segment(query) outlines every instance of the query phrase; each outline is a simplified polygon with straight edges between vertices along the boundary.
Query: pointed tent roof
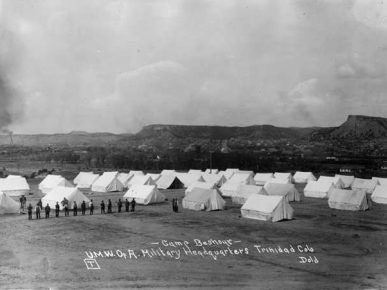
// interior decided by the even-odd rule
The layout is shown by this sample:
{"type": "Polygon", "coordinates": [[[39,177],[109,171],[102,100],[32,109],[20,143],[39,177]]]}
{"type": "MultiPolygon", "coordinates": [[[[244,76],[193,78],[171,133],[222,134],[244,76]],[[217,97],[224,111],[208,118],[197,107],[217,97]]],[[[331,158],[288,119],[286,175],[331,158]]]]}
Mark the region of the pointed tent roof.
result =
{"type": "Polygon", "coordinates": [[[152,178],[152,180],[156,182],[161,176],[161,174],[147,173],[145,176],[149,177],[148,176],[152,178]]]}
{"type": "Polygon", "coordinates": [[[219,172],[219,170],[217,169],[213,169],[207,168],[205,171],[205,173],[210,174],[218,174],[219,172]]]}
{"type": "Polygon", "coordinates": [[[190,192],[195,188],[208,189],[216,189],[216,184],[212,183],[199,181],[194,181],[196,182],[191,183],[187,189],[186,188],[185,195],[186,195],[190,192]]]}
{"type": "Polygon", "coordinates": [[[18,196],[26,194],[30,191],[30,187],[25,178],[21,176],[11,175],[10,175],[6,178],[0,178],[0,191],[4,192],[6,195],[11,196],[18,196]]]}
{"type": "Polygon", "coordinates": [[[69,202],[68,204],[69,208],[73,208],[73,202],[75,201],[79,207],[82,202],[85,201],[87,205],[90,201],[88,197],[87,197],[77,188],[58,186],[53,189],[42,198],[42,202],[43,208],[47,203],[49,204],[51,208],[55,208],[56,202],[58,202],[60,206],[61,209],[63,209],[63,206],[61,202],[66,198],[69,202]]]}
{"type": "Polygon", "coordinates": [[[275,222],[285,219],[292,219],[294,211],[293,209],[286,200],[283,196],[254,194],[249,197],[245,203],[241,208],[242,217],[266,221],[270,221],[275,222]]]}
{"type": "Polygon", "coordinates": [[[327,176],[320,176],[318,180],[317,181],[321,183],[329,183],[334,185],[334,187],[339,188],[344,188],[344,182],[339,177],[335,179],[335,177],[327,176]]]}
{"type": "Polygon", "coordinates": [[[203,173],[202,176],[205,181],[206,182],[213,183],[217,185],[217,186],[221,186],[228,180],[223,176],[225,175],[219,174],[215,174],[203,173]]]}
{"type": "Polygon", "coordinates": [[[176,171],[172,169],[165,169],[161,171],[161,175],[175,175],[176,171]]]}
{"type": "Polygon", "coordinates": [[[228,180],[221,186],[220,190],[223,196],[231,196],[236,194],[239,185],[242,184],[251,184],[251,185],[255,184],[255,183],[252,176],[248,174],[244,174],[234,173],[232,177],[228,180]]]}
{"type": "Polygon", "coordinates": [[[54,188],[58,186],[70,187],[74,187],[73,186],[68,180],[63,177],[59,175],[47,175],[38,186],[40,191],[41,190],[43,193],[47,193],[54,188]]]}
{"type": "Polygon", "coordinates": [[[176,175],[179,180],[183,183],[185,188],[189,187],[190,184],[197,181],[205,182],[205,181],[201,175],[195,174],[181,173],[177,173],[176,175]]]}
{"type": "Polygon", "coordinates": [[[126,188],[128,185],[129,180],[134,176],[132,175],[131,177],[129,173],[119,173],[117,177],[118,179],[124,186],[126,188]]]}
{"type": "Polygon", "coordinates": [[[288,180],[290,179],[276,178],[271,178],[267,180],[265,184],[273,183],[280,184],[290,184],[292,183],[288,180]]]}
{"type": "Polygon", "coordinates": [[[288,172],[275,172],[274,175],[275,178],[278,179],[283,179],[288,180],[291,184],[292,178],[292,174],[288,172]]]}
{"type": "Polygon", "coordinates": [[[145,185],[135,184],[130,186],[130,187],[123,197],[124,199],[128,199],[130,201],[134,198],[136,202],[137,203],[146,205],[156,203],[160,203],[165,201],[165,196],[157,189],[156,185],[145,185]]]}
{"type": "Polygon", "coordinates": [[[383,185],[387,186],[387,178],[376,177],[372,177],[372,181],[373,180],[379,181],[378,182],[379,185],[383,185]]]}
{"type": "Polygon", "coordinates": [[[372,201],[376,203],[387,204],[387,185],[383,185],[385,184],[381,185],[377,185],[374,191],[371,196],[372,201]]]}
{"type": "Polygon", "coordinates": [[[294,174],[293,179],[295,183],[308,183],[310,181],[316,181],[316,177],[314,176],[312,172],[308,172],[298,171],[294,174]]]}
{"type": "Polygon", "coordinates": [[[209,211],[216,210],[223,210],[225,207],[225,202],[216,189],[209,189],[195,188],[185,196],[182,201],[183,208],[200,211],[201,210],[209,211]]]}
{"type": "Polygon", "coordinates": [[[367,194],[372,194],[374,190],[378,183],[378,181],[377,180],[367,179],[355,178],[354,182],[352,184],[352,189],[357,190],[355,189],[365,190],[367,194]]]}
{"type": "Polygon", "coordinates": [[[239,171],[239,169],[237,168],[228,168],[223,172],[221,173],[227,178],[225,179],[230,179],[233,175],[234,173],[239,171]]]}
{"type": "Polygon", "coordinates": [[[231,196],[232,200],[233,203],[242,204],[244,204],[250,196],[250,195],[255,194],[266,194],[261,191],[265,191],[264,190],[262,186],[250,185],[243,184],[239,184],[235,193],[231,196]]]}
{"type": "MultiPolygon", "coordinates": [[[[333,189],[334,187],[333,182],[326,181],[312,181],[308,182],[304,189],[304,197],[323,198],[328,198],[330,193],[333,189]]],[[[332,180],[333,181],[333,177],[332,180]]]]}
{"type": "Polygon", "coordinates": [[[368,204],[366,194],[364,190],[350,190],[338,189],[334,188],[329,196],[328,203],[330,208],[345,210],[359,211],[360,210],[368,210],[368,204]]]}
{"type": "Polygon", "coordinates": [[[276,195],[283,196],[285,197],[287,201],[300,201],[301,199],[301,195],[296,188],[294,184],[290,184],[270,183],[266,183],[264,186],[265,191],[270,195],[276,195]]]}
{"type": "Polygon", "coordinates": [[[156,182],[158,188],[161,189],[173,189],[184,188],[184,185],[176,176],[167,174],[168,175],[161,175],[161,176],[156,182]]]}
{"type": "Polygon", "coordinates": [[[254,180],[257,186],[258,185],[264,185],[269,179],[274,178],[274,174],[272,173],[256,173],[255,177],[254,175],[254,180]]]}
{"type": "Polygon", "coordinates": [[[77,185],[76,187],[81,188],[88,189],[86,188],[91,188],[92,184],[99,178],[99,174],[95,174],[92,172],[81,172],[74,178],[73,182],[77,185]]]}
{"type": "Polygon", "coordinates": [[[12,199],[12,198],[7,196],[4,192],[0,192],[0,214],[8,214],[19,213],[20,209],[20,204],[12,199]]]}
{"type": "Polygon", "coordinates": [[[202,170],[198,169],[190,169],[188,172],[188,174],[198,174],[200,175],[204,172],[202,170]]]}
{"type": "Polygon", "coordinates": [[[334,182],[336,183],[338,179],[342,179],[341,180],[343,183],[345,188],[350,188],[355,178],[354,176],[344,175],[342,175],[336,174],[334,178],[334,182]]]}
{"type": "Polygon", "coordinates": [[[119,181],[118,176],[119,173],[116,171],[112,172],[105,172],[93,183],[92,187],[92,191],[101,192],[107,192],[122,191],[124,187],[124,185],[119,181]]]}
{"type": "Polygon", "coordinates": [[[150,176],[146,176],[137,175],[133,176],[128,183],[128,187],[130,187],[133,185],[156,185],[156,183],[150,176]]]}

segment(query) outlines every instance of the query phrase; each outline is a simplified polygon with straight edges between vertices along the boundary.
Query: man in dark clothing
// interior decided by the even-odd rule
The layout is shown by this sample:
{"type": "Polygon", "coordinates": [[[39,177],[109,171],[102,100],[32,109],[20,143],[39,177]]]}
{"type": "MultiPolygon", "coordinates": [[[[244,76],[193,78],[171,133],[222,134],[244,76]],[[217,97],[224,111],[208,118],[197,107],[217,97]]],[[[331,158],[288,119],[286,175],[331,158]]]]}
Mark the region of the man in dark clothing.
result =
{"type": "Polygon", "coordinates": [[[178,200],[176,197],[175,202],[175,204],[174,209],[175,207],[175,212],[178,212],[178,200]]]}
{"type": "Polygon", "coordinates": [[[122,203],[121,199],[119,199],[117,204],[118,206],[118,211],[120,214],[122,207],[122,203]]]}
{"type": "Polygon", "coordinates": [[[28,214],[28,219],[31,220],[32,220],[32,212],[33,208],[31,204],[31,202],[27,208],[28,214]]]}
{"type": "Polygon", "coordinates": [[[127,198],[125,201],[125,208],[126,212],[129,212],[129,206],[130,204],[127,198]]]}
{"type": "Polygon", "coordinates": [[[86,208],[86,204],[84,200],[81,205],[82,216],[83,215],[85,215],[86,208]]]}
{"type": "Polygon", "coordinates": [[[136,203],[135,199],[133,198],[131,202],[131,211],[134,212],[135,211],[135,207],[136,203]]]}
{"type": "Polygon", "coordinates": [[[73,206],[73,216],[77,216],[77,205],[76,201],[74,201],[73,206]]]}
{"type": "Polygon", "coordinates": [[[59,217],[60,207],[58,201],[55,206],[55,211],[56,217],[59,217]]]}
{"type": "Polygon", "coordinates": [[[37,204],[35,208],[36,218],[36,219],[40,219],[40,206],[37,204]]]}
{"type": "Polygon", "coordinates": [[[62,202],[61,202],[64,208],[64,210],[65,216],[69,216],[69,212],[68,201],[65,197],[62,202]]]}
{"type": "Polygon", "coordinates": [[[92,198],[90,202],[89,201],[90,215],[93,215],[94,206],[92,198]]]}
{"type": "Polygon", "coordinates": [[[105,204],[103,200],[102,200],[100,205],[101,209],[101,214],[105,214],[105,204]]]}
{"type": "Polygon", "coordinates": [[[37,204],[40,208],[41,211],[42,209],[42,200],[40,199],[37,204]]]}
{"type": "Polygon", "coordinates": [[[48,219],[49,217],[50,211],[51,209],[48,203],[47,204],[45,208],[45,218],[48,219]]]}
{"type": "Polygon", "coordinates": [[[110,198],[108,201],[108,213],[112,213],[112,204],[110,198]]]}

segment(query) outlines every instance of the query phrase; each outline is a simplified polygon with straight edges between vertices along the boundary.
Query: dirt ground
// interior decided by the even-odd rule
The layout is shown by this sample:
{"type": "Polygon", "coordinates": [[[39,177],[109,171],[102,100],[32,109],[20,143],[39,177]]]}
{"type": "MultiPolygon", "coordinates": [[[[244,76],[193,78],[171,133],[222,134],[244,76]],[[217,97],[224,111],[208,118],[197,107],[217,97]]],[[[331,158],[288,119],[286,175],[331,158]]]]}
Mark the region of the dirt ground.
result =
{"type": "MultiPolygon", "coordinates": [[[[89,194],[97,206],[95,215],[63,217],[63,213],[57,218],[28,221],[26,215],[6,215],[0,217],[0,289],[29,288],[58,289],[135,288],[166,288],[271,289],[387,289],[387,205],[374,205],[371,210],[363,212],[352,212],[329,209],[327,200],[306,198],[300,202],[291,204],[295,211],[294,220],[274,223],[245,219],[240,217],[240,206],[234,205],[227,198],[227,210],[214,212],[197,212],[180,209],[179,213],[172,212],[170,200],[175,197],[183,198],[184,190],[163,191],[169,201],[162,204],[146,206],[137,206],[135,212],[118,213],[115,205],[113,214],[100,215],[99,202],[111,198],[114,204],[124,193],[100,194],[89,194]],[[289,249],[293,248],[294,252],[284,253],[262,252],[262,248],[289,249]],[[84,260],[94,258],[100,269],[88,269],[84,260]],[[208,255],[203,254],[204,248],[195,244],[195,239],[202,241],[215,240],[204,246],[208,255]],[[187,250],[202,250],[203,256],[193,254],[187,250]],[[310,258],[310,263],[300,263],[300,257],[310,258]],[[219,254],[216,260],[209,254],[210,250],[219,254]],[[177,250],[181,251],[177,260],[177,250]]],[[[35,204],[39,197],[36,181],[31,184],[34,195],[28,197],[27,203],[35,204]]],[[[92,265],[97,265],[91,260],[92,265]]]]}

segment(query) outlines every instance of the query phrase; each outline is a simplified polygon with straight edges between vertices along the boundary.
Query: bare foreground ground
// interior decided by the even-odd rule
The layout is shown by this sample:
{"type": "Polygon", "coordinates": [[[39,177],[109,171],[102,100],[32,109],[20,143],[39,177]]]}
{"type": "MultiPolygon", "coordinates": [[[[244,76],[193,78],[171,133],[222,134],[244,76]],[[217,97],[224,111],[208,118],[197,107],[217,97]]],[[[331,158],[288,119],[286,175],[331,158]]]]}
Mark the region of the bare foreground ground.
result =
{"type": "MultiPolygon", "coordinates": [[[[170,202],[149,206],[137,206],[135,213],[116,213],[105,215],[99,215],[99,201],[111,198],[114,204],[123,193],[90,195],[97,206],[95,216],[62,217],[29,221],[26,215],[8,215],[0,217],[0,289],[23,288],[79,289],[114,288],[199,288],[236,289],[240,288],[261,289],[387,289],[387,205],[376,205],[367,212],[349,212],[329,209],[327,200],[305,199],[299,203],[291,203],[296,212],[294,220],[275,223],[270,223],[240,218],[240,207],[227,200],[228,210],[216,212],[197,212],[180,209],[179,213],[172,213],[170,202]],[[184,255],[183,248],[152,244],[163,241],[187,241],[191,250],[201,250],[194,243],[194,239],[207,240],[232,240],[231,249],[248,248],[248,254],[228,254],[215,260],[211,257],[184,255]],[[100,270],[88,270],[84,261],[88,257],[86,253],[112,250],[114,257],[96,257],[100,270]],[[141,251],[160,248],[165,253],[169,250],[181,250],[180,258],[143,256],[141,251]],[[254,246],[289,248],[291,244],[297,253],[259,253],[254,246]],[[299,263],[299,256],[317,258],[318,263],[299,263]],[[313,248],[314,253],[299,253],[298,246],[313,248]],[[129,257],[128,249],[133,250],[137,258],[129,257]],[[124,252],[127,257],[118,257],[124,252]]],[[[164,192],[169,200],[175,197],[183,198],[183,190],[164,192]]],[[[27,198],[35,204],[39,196],[33,183],[34,195],[27,198]]],[[[228,249],[225,245],[206,246],[207,250],[228,249]]]]}

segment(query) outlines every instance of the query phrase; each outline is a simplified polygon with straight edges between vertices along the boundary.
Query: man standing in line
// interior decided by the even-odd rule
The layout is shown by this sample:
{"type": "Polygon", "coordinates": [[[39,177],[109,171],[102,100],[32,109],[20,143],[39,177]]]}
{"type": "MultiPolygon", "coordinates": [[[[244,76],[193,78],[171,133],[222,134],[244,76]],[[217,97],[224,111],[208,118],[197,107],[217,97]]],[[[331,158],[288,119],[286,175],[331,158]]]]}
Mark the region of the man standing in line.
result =
{"type": "Polygon", "coordinates": [[[50,211],[51,209],[48,203],[47,204],[45,208],[45,218],[48,219],[49,217],[50,211]]]}
{"type": "Polygon", "coordinates": [[[108,201],[108,213],[112,213],[112,203],[110,199],[108,201]]]}
{"type": "Polygon", "coordinates": [[[60,207],[58,202],[56,202],[55,209],[55,210],[56,217],[60,217],[59,216],[60,207]]]}
{"type": "Polygon", "coordinates": [[[122,208],[122,203],[121,199],[119,199],[117,204],[118,206],[118,213],[120,213],[122,208]]]}
{"type": "Polygon", "coordinates": [[[40,219],[40,206],[37,204],[35,208],[36,218],[36,219],[40,219]]]}
{"type": "Polygon", "coordinates": [[[135,199],[133,198],[131,202],[131,211],[134,212],[135,211],[135,207],[136,203],[135,199]]]}
{"type": "Polygon", "coordinates": [[[125,208],[126,212],[129,212],[129,206],[130,204],[127,198],[125,201],[125,208]]]}
{"type": "Polygon", "coordinates": [[[74,201],[73,206],[73,216],[77,216],[77,205],[76,201],[74,201]]]}
{"type": "Polygon", "coordinates": [[[82,215],[85,215],[86,208],[86,204],[84,200],[83,201],[81,205],[81,209],[82,215]]]}
{"type": "Polygon", "coordinates": [[[101,209],[101,214],[105,214],[105,204],[103,200],[102,200],[100,205],[101,209]]]}
{"type": "Polygon", "coordinates": [[[32,220],[32,212],[33,208],[31,204],[31,202],[27,208],[28,214],[28,219],[31,220],[32,220]]]}
{"type": "Polygon", "coordinates": [[[91,201],[89,203],[90,215],[93,215],[94,207],[92,198],[91,201]]]}

